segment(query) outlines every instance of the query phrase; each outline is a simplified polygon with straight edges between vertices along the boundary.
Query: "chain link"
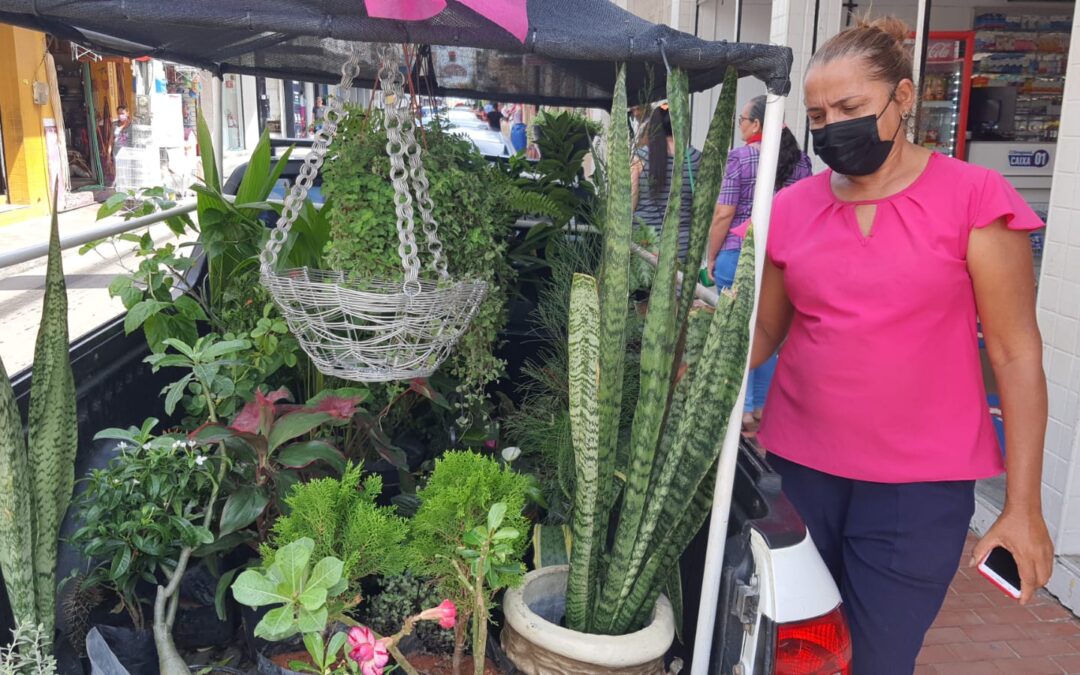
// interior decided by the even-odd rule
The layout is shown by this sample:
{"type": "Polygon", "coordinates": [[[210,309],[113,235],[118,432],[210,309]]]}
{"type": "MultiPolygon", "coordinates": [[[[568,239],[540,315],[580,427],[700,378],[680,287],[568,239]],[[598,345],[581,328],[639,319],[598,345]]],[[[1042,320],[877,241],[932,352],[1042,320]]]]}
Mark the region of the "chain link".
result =
{"type": "MultiPolygon", "coordinates": [[[[297,179],[291,187],[284,201],[283,209],[274,229],[271,233],[266,247],[261,254],[261,260],[264,272],[272,273],[277,265],[279,253],[287,240],[292,226],[295,222],[316,176],[324,161],[329,146],[336,134],[338,126],[348,115],[344,108],[342,96],[330,97],[322,128],[316,133],[312,148],[304,161],[297,179]]],[[[352,87],[352,83],[359,74],[361,53],[356,44],[349,43],[348,48],[348,58],[342,68],[342,76],[339,86],[343,93],[352,87]]]]}
{"type": "MultiPolygon", "coordinates": [[[[382,43],[377,51],[380,62],[378,77],[381,83],[387,138],[386,150],[391,163],[390,176],[395,191],[394,202],[399,242],[398,251],[405,274],[405,291],[414,295],[419,289],[418,281],[420,266],[415,231],[415,210],[419,210],[423,230],[433,266],[441,279],[448,279],[447,264],[437,232],[438,226],[432,214],[433,204],[429,192],[429,185],[416,138],[415,124],[404,89],[404,77],[401,71],[400,47],[382,43]]],[[[261,256],[263,268],[271,272],[276,268],[279,254],[287,239],[339,127],[348,115],[341,96],[330,97],[321,128],[315,134],[313,145],[284,201],[282,213],[261,256]]],[[[355,44],[350,44],[339,87],[343,90],[349,89],[360,71],[360,51],[355,44]]]]}
{"type": "Polygon", "coordinates": [[[379,59],[383,67],[380,74],[385,116],[384,122],[387,138],[386,150],[390,160],[390,178],[395,191],[394,200],[399,242],[398,250],[405,273],[405,284],[407,288],[414,288],[418,278],[420,265],[415,235],[415,212],[408,182],[409,173],[405,165],[405,156],[408,152],[410,135],[413,130],[413,123],[408,107],[409,103],[403,92],[404,78],[398,48],[392,45],[383,44],[378,47],[379,59]]]}

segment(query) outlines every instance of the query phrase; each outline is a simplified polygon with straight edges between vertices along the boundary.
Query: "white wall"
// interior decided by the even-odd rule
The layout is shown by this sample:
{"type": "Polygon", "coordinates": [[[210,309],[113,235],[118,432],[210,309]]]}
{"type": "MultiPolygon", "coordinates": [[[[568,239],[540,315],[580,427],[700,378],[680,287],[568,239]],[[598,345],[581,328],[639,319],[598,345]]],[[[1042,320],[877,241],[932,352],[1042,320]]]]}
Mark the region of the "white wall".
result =
{"type": "MultiPolygon", "coordinates": [[[[1045,454],[1043,491],[1044,511],[1059,554],[1080,555],[1080,165],[1080,77],[1068,77],[1066,81],[1056,164],[1051,194],[1046,241],[1038,302],[1039,320],[1045,344],[1044,361],[1049,380],[1050,414],[1045,454]]],[[[1068,64],[1068,72],[1080,75],[1080,34],[1080,16],[1074,14],[1073,35],[1068,64]]]]}

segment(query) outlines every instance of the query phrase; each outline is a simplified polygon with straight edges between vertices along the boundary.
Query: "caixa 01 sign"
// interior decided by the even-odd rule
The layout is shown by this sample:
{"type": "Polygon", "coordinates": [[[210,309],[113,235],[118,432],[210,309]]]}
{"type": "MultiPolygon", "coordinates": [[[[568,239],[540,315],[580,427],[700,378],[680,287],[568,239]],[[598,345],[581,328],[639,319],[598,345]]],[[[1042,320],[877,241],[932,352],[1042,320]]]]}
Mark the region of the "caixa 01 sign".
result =
{"type": "Polygon", "coordinates": [[[1010,151],[1008,155],[1008,163],[1010,167],[1019,167],[1042,168],[1048,166],[1050,162],[1050,153],[1046,150],[1040,149],[1032,151],[1010,151]]]}

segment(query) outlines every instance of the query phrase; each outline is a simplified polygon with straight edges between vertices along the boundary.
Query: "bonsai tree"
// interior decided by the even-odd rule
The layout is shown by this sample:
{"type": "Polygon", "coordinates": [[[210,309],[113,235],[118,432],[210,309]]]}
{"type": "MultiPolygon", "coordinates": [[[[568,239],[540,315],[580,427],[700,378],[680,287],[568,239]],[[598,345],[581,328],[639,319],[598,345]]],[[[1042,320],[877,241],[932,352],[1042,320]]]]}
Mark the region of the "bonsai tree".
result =
{"type": "Polygon", "coordinates": [[[455,675],[460,675],[468,625],[471,620],[474,673],[483,675],[488,621],[494,595],[501,589],[519,584],[525,571],[521,561],[527,541],[528,520],[522,515],[531,481],[528,477],[514,472],[494,459],[471,452],[449,452],[439,459],[427,483],[417,494],[422,503],[411,523],[411,540],[409,546],[410,570],[436,578],[440,592],[457,604],[459,621],[456,626],[453,665],[455,675]]]}
{"type": "MultiPolygon", "coordinates": [[[[599,276],[575,275],[572,285],[568,339],[571,435],[576,457],[573,537],[566,605],[567,626],[577,631],[622,635],[638,629],[647,621],[666,580],[676,580],[669,594],[678,603],[677,561],[709,512],[718,456],[730,414],[738,395],[747,362],[749,324],[754,298],[753,240],[746,237],[733,295],[724,295],[715,311],[692,308],[696,274],[685,274],[680,288],[676,278],[682,171],[673,172],[658,261],[642,337],[638,394],[628,446],[620,448],[619,423],[623,389],[628,312],[631,225],[630,144],[626,127],[625,71],[619,71],[608,134],[607,187],[602,260],[599,276]],[[616,458],[620,449],[628,456],[621,498],[615,488],[616,458]]],[[[688,260],[700,260],[723,171],[733,123],[735,74],[729,69],[696,178],[688,260]]],[[[689,102],[686,73],[676,70],[668,73],[668,97],[675,141],[674,166],[682,166],[688,144],[689,102]]]]}

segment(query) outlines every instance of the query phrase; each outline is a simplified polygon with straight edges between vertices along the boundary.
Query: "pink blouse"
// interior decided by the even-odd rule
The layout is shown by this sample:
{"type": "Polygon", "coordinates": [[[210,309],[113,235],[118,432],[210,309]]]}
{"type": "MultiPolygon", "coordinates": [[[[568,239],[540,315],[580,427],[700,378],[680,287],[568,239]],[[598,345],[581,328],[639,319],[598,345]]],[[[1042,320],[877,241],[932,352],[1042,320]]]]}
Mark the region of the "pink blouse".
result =
{"type": "Polygon", "coordinates": [[[768,398],[759,438],[767,451],[819,471],[847,478],[888,483],[976,479],[997,475],[1004,467],[988,409],[979,356],[975,295],[966,262],[969,233],[1003,217],[1011,230],[1035,230],[1044,225],[1010,184],[997,172],[934,153],[922,174],[909,187],[885,199],[846,203],[832,193],[829,170],[782,190],[775,199],[767,248],[768,258],[783,270],[785,289],[796,310],[768,398]],[[878,206],[870,237],[863,237],[855,213],[855,205],[872,202],[878,206]]]}

